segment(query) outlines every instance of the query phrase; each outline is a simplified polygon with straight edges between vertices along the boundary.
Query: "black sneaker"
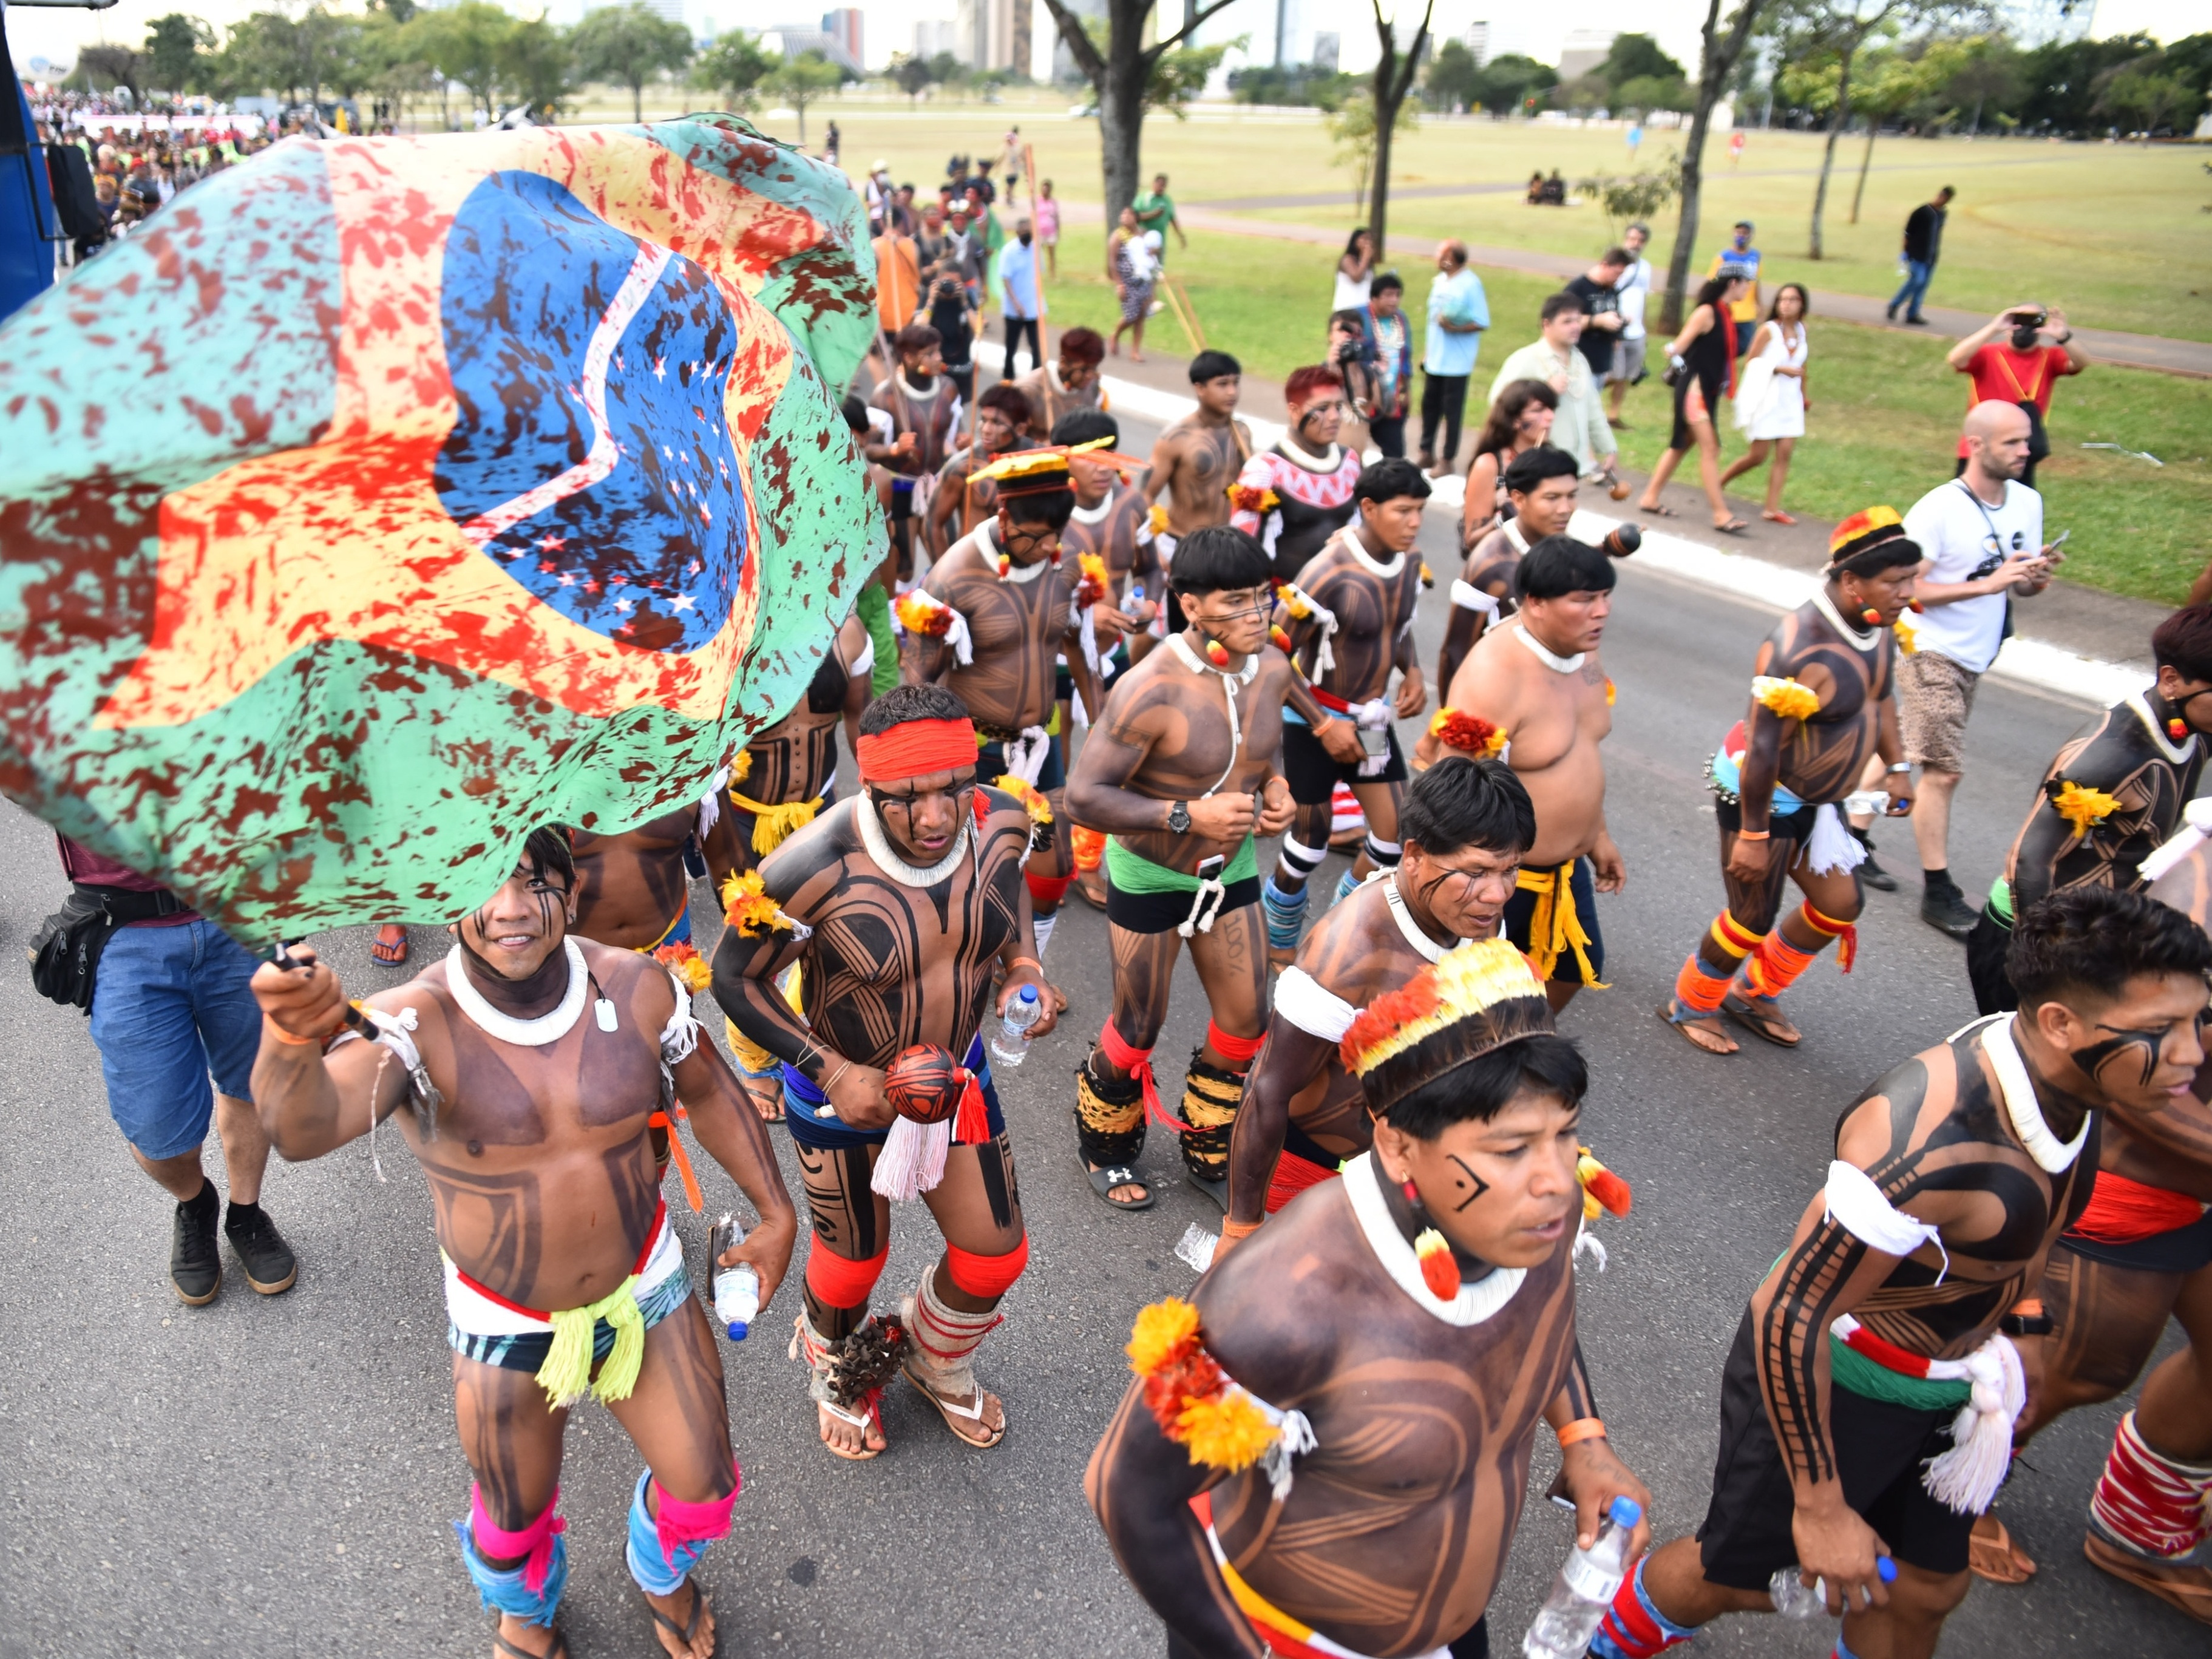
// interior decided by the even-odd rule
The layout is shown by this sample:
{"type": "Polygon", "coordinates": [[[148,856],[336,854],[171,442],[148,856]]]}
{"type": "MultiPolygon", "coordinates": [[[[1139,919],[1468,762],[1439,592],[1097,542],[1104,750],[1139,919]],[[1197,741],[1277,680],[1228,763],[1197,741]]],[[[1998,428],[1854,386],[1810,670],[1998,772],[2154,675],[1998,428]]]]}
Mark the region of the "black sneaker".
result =
{"type": "Polygon", "coordinates": [[[221,1283],[220,1253],[215,1238],[221,1203],[212,1185],[208,1184],[197,1199],[175,1205],[170,1273],[175,1294],[188,1306],[204,1306],[216,1299],[221,1283]]]}
{"type": "Polygon", "coordinates": [[[1899,884],[1896,878],[1880,866],[1875,856],[1875,848],[1868,832],[1854,829],[1850,832],[1864,850],[1865,857],[1856,870],[1862,884],[1879,891],[1892,892],[1898,890],[1899,884]]]}
{"type": "Polygon", "coordinates": [[[291,1288],[297,1278],[297,1260],[264,1211],[258,1205],[243,1206],[233,1202],[225,1220],[224,1233],[245,1267],[248,1283],[254,1291],[264,1295],[276,1295],[291,1288]]]}
{"type": "Polygon", "coordinates": [[[1922,919],[1931,926],[1957,939],[1963,940],[1972,933],[1978,919],[1978,912],[1967,904],[1960,890],[1954,885],[1945,890],[1929,890],[1924,892],[1920,912],[1922,919]]]}

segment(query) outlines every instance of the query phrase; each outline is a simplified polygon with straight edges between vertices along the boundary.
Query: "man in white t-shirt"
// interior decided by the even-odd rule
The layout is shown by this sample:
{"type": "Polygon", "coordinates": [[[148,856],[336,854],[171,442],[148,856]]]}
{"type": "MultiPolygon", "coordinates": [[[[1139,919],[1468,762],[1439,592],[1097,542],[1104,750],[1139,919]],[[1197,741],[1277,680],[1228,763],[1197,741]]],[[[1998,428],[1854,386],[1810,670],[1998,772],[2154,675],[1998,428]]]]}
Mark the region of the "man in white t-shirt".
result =
{"type": "Polygon", "coordinates": [[[2027,416],[2015,404],[1986,400],[1970,410],[1963,428],[1969,453],[1962,475],[1924,495],[1905,516],[1905,532],[1924,552],[1914,592],[1925,614],[1911,620],[1916,648],[1897,662],[1897,700],[1905,758],[1923,769],[1912,823],[1925,880],[1921,916],[1937,929],[1963,939],[1977,919],[1948,868],[1948,830],[1951,801],[1963,772],[1964,735],[1978,679],[1995,658],[2007,632],[2011,595],[2031,596],[2047,587],[2061,556],[2044,543],[2041,495],[2018,481],[2027,463],[2031,429],[2027,416]]]}
{"type": "Polygon", "coordinates": [[[1644,376],[1646,349],[1645,313],[1654,282],[1653,266],[1643,254],[1650,235],[1648,226],[1638,222],[1627,227],[1621,245],[1633,258],[1614,289],[1623,325],[1616,341],[1607,379],[1610,385],[1609,424],[1621,428],[1620,416],[1627,389],[1644,376]]]}

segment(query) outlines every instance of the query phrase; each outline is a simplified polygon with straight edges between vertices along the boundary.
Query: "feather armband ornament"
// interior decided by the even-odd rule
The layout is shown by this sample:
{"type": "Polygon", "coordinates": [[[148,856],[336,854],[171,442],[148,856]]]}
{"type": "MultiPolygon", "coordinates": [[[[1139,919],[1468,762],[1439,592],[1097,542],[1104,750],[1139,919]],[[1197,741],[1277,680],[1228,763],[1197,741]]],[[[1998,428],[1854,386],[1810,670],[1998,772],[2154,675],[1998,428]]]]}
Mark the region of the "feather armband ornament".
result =
{"type": "Polygon", "coordinates": [[[1907,655],[1914,654],[1917,650],[1916,629],[1901,616],[1892,626],[1899,653],[1907,655]]]}
{"type": "Polygon", "coordinates": [[[1274,509],[1279,501],[1276,492],[1269,489],[1240,483],[1228,485],[1226,493],[1233,510],[1251,513],[1263,516],[1274,509]]]}
{"type": "Polygon", "coordinates": [[[941,637],[950,631],[952,617],[952,609],[917,588],[900,596],[894,607],[899,623],[908,632],[941,637]]]}
{"type": "Polygon", "coordinates": [[[1168,509],[1164,504],[1155,501],[1152,507],[1148,517],[1149,528],[1155,536],[1163,533],[1170,529],[1170,516],[1168,509]]]}
{"type": "Polygon", "coordinates": [[[1079,556],[1080,579],[1074,597],[1074,604],[1078,608],[1087,609],[1106,599],[1111,592],[1110,574],[1104,557],[1099,554],[1085,553],[1079,556]]]}
{"type": "Polygon", "coordinates": [[[1277,599],[1284,605],[1288,614],[1295,620],[1304,620],[1315,615],[1315,602],[1294,583],[1279,580],[1275,585],[1277,599]]]}
{"type": "Polygon", "coordinates": [[[726,922],[744,935],[756,938],[766,937],[778,931],[793,931],[795,924],[781,912],[775,900],[765,892],[763,881],[758,869],[733,874],[724,884],[720,893],[726,922]]]}
{"type": "Polygon", "coordinates": [[[1818,693],[1793,678],[1763,676],[1755,676],[1752,684],[1753,701],[1784,720],[1805,720],[1819,710],[1820,706],[1818,693]]]}
{"type": "Polygon", "coordinates": [[[1303,1412],[1279,1410],[1258,1398],[1227,1376],[1205,1349],[1196,1307],[1172,1296],[1139,1310],[1127,1350],[1134,1372],[1143,1380],[1145,1403],[1165,1437],[1187,1449],[1191,1462],[1234,1474],[1261,1463],[1278,1501],[1287,1496],[1293,1480],[1292,1459],[1316,1448],[1310,1426],[1303,1412]]]}
{"type": "Polygon", "coordinates": [[[2072,839],[2079,841],[2084,838],[2090,829],[2101,823],[2120,804],[2116,795],[2062,779],[2046,782],[2045,788],[2047,798],[2058,814],[2074,826],[2072,839]]]}
{"type": "Polygon", "coordinates": [[[1620,1218],[1629,1214],[1632,1205],[1632,1192],[1628,1183],[1597,1160],[1587,1146],[1579,1146],[1576,1173],[1583,1193],[1583,1214],[1586,1220],[1595,1220],[1602,1210],[1620,1218]]]}
{"type": "Polygon", "coordinates": [[[1441,708],[1429,723],[1429,733],[1447,747],[1478,757],[1494,757],[1503,750],[1508,741],[1507,732],[1493,723],[1471,713],[1449,706],[1441,708]]]}
{"type": "MultiPolygon", "coordinates": [[[[1014,797],[1022,804],[1031,826],[1030,845],[1033,851],[1048,850],[1054,844],[1054,816],[1048,799],[1033,785],[1011,773],[994,779],[994,787],[1014,797]]],[[[982,800],[980,795],[976,798],[980,807],[982,800]]]]}
{"type": "Polygon", "coordinates": [[[681,941],[660,946],[653,951],[653,957],[695,993],[708,989],[711,982],[711,969],[690,941],[681,941]]]}

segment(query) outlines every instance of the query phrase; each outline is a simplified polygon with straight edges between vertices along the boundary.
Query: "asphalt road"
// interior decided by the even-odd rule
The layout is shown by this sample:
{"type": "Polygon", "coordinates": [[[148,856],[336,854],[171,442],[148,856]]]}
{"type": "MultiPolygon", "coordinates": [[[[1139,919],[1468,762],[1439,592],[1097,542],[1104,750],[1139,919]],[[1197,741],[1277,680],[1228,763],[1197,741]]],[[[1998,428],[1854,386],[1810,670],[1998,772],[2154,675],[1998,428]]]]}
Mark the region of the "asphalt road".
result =
{"type": "MultiPolygon", "coordinates": [[[[490,1644],[447,1523],[466,1511],[468,1473],[456,1447],[430,1209],[422,1182],[396,1134],[382,1139],[384,1183],[363,1147],[272,1173],[264,1196],[302,1259],[298,1286],[273,1300],[252,1296],[234,1268],[214,1305],[185,1309],[165,1282],[170,1205],[133,1166],[106,1115],[97,1060],[80,1015],[36,999],[22,979],[0,1009],[0,1228],[12,1245],[0,1259],[7,1563],[0,1575],[0,1655],[485,1655],[490,1644]]],[[[1634,1216],[1603,1224],[1612,1267],[1585,1280],[1582,1335],[1617,1449],[1651,1486],[1662,1537],[1694,1528],[1709,1492],[1721,1360],[1747,1297],[1823,1176],[1834,1116],[1875,1073],[1972,1016],[1960,949],[1917,920],[1917,891],[1870,896],[1858,970],[1846,980],[1825,959],[1794,994],[1804,1046],[1710,1060],[1659,1028],[1652,1012],[1722,895],[1702,760],[1741,710],[1763,612],[1635,571],[1626,571],[1603,658],[1621,690],[1609,752],[1609,817],[1629,867],[1627,890],[1601,903],[1612,989],[1584,995],[1563,1022],[1592,1060],[1588,1138],[1636,1189],[1634,1216]]],[[[1081,1498],[1080,1472],[1127,1377],[1120,1346],[1139,1306],[1194,1282],[1172,1249],[1189,1224],[1218,1219],[1158,1136],[1143,1159],[1164,1195],[1146,1214],[1109,1213],[1079,1172],[1069,1123],[1072,1077],[1109,1002],[1104,919],[1072,898],[1048,963],[1073,1003],[1064,1024],[1000,1084],[1020,1164],[1033,1254],[979,1368],[1007,1405],[1011,1433],[988,1455],[963,1449],[910,1393],[886,1395],[890,1452],[872,1465],[841,1464],[819,1450],[801,1370],[783,1354],[795,1281],[745,1344],[723,1347],[744,1489],[733,1533],[704,1566],[729,1656],[954,1653],[985,1658],[1158,1655],[1160,1629],[1121,1579],[1081,1498]]],[[[2203,1655],[2203,1630],[2081,1560],[2084,1508],[2119,1406],[2072,1415],[2038,1440],[2002,1511],[2045,1571],[2028,1589],[1976,1588],[1949,1627],[1946,1656],[2203,1655]]],[[[574,1416],[563,1481],[572,1572],[562,1620],[578,1658],[659,1652],[622,1560],[623,1516],[640,1462],[610,1417],[587,1406],[574,1416]]],[[[1970,891],[1988,883],[2039,769],[2080,711],[1990,684],[1976,708],[1953,858],[1970,891]]],[[[64,891],[48,832],[9,810],[0,814],[0,940],[17,950],[64,891]]],[[[1532,1505],[1492,1612],[1500,1654],[1516,1645],[1571,1539],[1564,1516],[1532,1505]]],[[[1833,1629],[1740,1620],[1699,1639],[1710,1656],[1827,1653],[1833,1629]]],[[[900,1213],[884,1297],[911,1291],[938,1248],[920,1206],[900,1213]]],[[[1201,1036],[1206,1005],[1187,967],[1160,1049],[1165,1076],[1201,1036]]],[[[356,989],[394,982],[356,928],[317,941],[356,989]]],[[[1431,661],[1444,611],[1441,588],[1425,603],[1422,656],[1431,661]]],[[[696,1266],[706,1226],[671,1197],[696,1266]]],[[[1908,835],[1882,831],[1885,861],[1911,870],[1908,835]]],[[[707,1167],[710,1215],[735,1197],[728,1179],[707,1167]]],[[[1450,568],[1442,524],[1425,539],[1440,574],[1450,568]]],[[[1540,1436],[1534,1490],[1550,1479],[1550,1437],[1540,1436]]],[[[417,953],[443,948],[435,929],[415,929],[417,953]]]]}

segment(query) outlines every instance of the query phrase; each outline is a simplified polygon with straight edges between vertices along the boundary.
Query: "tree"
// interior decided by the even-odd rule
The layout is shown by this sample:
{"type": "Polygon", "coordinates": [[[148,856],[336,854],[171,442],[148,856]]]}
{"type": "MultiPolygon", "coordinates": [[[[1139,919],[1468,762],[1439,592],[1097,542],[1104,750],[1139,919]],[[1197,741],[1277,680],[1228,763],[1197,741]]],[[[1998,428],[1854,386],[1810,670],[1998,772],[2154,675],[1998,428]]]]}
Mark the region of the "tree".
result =
{"type": "Polygon", "coordinates": [[[212,49],[216,40],[211,27],[198,18],[170,12],[150,21],[142,54],[147,76],[154,86],[174,94],[202,90],[203,54],[212,49]]]}
{"type": "Polygon", "coordinates": [[[1186,0],[1182,26],[1148,46],[1142,39],[1157,0],[1105,0],[1106,39],[1103,46],[1085,30],[1085,21],[1060,0],[1044,0],[1075,65],[1093,87],[1097,102],[1106,223],[1110,227],[1134,198],[1139,173],[1142,121],[1155,91],[1155,71],[1162,58],[1185,44],[1203,23],[1231,3],[1231,0],[1186,0]]]}
{"type": "Polygon", "coordinates": [[[575,58],[568,37],[543,16],[517,21],[501,42],[495,58],[500,80],[508,96],[527,109],[535,121],[548,122],[569,100],[574,86],[575,58]]]}
{"type": "Polygon", "coordinates": [[[81,48],[70,79],[94,91],[124,88],[131,93],[134,105],[142,98],[146,71],[144,55],[127,46],[99,44],[81,48]]]}
{"type": "Polygon", "coordinates": [[[500,60],[507,37],[516,21],[507,12],[488,0],[465,0],[451,7],[422,10],[410,27],[419,31],[425,59],[450,82],[464,83],[490,120],[499,116],[500,60]]]}
{"type": "Polygon", "coordinates": [[[1659,110],[1688,112],[1694,101],[1686,79],[1680,76],[1668,78],[1644,76],[1631,78],[1613,87],[1610,106],[1616,115],[1630,111],[1644,113],[1659,110]]]}
{"type": "Polygon", "coordinates": [[[1598,70],[1610,87],[1620,88],[1623,83],[1644,77],[1664,81],[1686,81],[1686,67],[1665,53],[1650,36],[1640,33],[1625,33],[1615,36],[1607,58],[1598,70]]]}
{"type": "Polygon", "coordinates": [[[1149,109],[1164,109],[1179,120],[1187,120],[1186,106],[1200,94],[1231,48],[1243,49],[1249,37],[1239,37],[1236,41],[1202,47],[1183,46],[1162,55],[1154,64],[1146,91],[1146,104],[1149,109]]]}
{"type": "Polygon", "coordinates": [[[2027,88],[2019,112],[2022,125],[2029,129],[2076,135],[2100,132],[2108,123],[2098,119],[2095,107],[2100,77],[2106,71],[2159,52],[2158,42],[2146,35],[2113,36],[2102,40],[2052,40],[2026,53],[2022,77],[2027,88]]]}
{"type": "Polygon", "coordinates": [[[1470,51],[1462,41],[1455,40],[1443,42],[1430,62],[1425,80],[1427,100],[1432,107],[1446,111],[1456,106],[1472,107],[1478,100],[1476,88],[1480,71],[1470,51]]]}
{"type": "Polygon", "coordinates": [[[1939,84],[1937,71],[1945,67],[1940,56],[1933,60],[1924,55],[1917,61],[1892,52],[1870,61],[1854,95],[1858,106],[1867,116],[1867,137],[1848,222],[1858,224],[1864,188],[1881,123],[1923,97],[1933,84],[1939,84]]]}
{"type": "Polygon", "coordinates": [[[1683,167],[1680,155],[1670,155],[1656,173],[1639,173],[1623,178],[1601,174],[1577,182],[1577,193],[1598,203],[1607,221],[1607,242],[1618,242],[1620,235],[1616,227],[1623,222],[1649,222],[1680,193],[1683,167]]]}
{"type": "Polygon", "coordinates": [[[1371,94],[1375,107],[1375,143],[1370,206],[1367,214],[1376,260],[1386,260],[1389,177],[1394,137],[1406,110],[1405,103],[1428,46],[1435,0],[1425,0],[1421,20],[1404,52],[1398,48],[1395,18],[1385,19],[1382,0],[1370,0],[1378,44],[1378,57],[1372,74],[1371,94]]]}
{"type": "Polygon", "coordinates": [[[2195,115],[2203,99],[2181,75],[2165,71],[2160,60],[2154,58],[2124,66],[2100,78],[2100,88],[2093,108],[2098,112],[2117,115],[2137,130],[2150,132],[2174,128],[2195,115]]]}
{"type": "MultiPolygon", "coordinates": [[[[1364,215],[1373,176],[1376,149],[1375,107],[1370,90],[1361,89],[1350,93],[1335,111],[1328,113],[1324,125],[1335,147],[1332,161],[1352,170],[1355,196],[1355,217],[1364,215]]],[[[1417,124],[1413,110],[1407,104],[1399,111],[1398,124],[1401,130],[1412,130],[1417,124]]]]}
{"type": "Polygon", "coordinates": [[[1698,232],[1701,203],[1702,160],[1712,111],[1728,85],[1748,44],[1764,0],[1739,0],[1735,11],[1723,22],[1723,0],[1707,0],[1707,12],[1701,31],[1700,74],[1696,100],[1680,166],[1680,215],[1675,240],[1669,261],[1668,283],[1660,325],[1668,331],[1680,330],[1689,268],[1698,232]]]}
{"type": "Polygon", "coordinates": [[[634,120],[642,123],[642,87],[662,73],[680,70],[690,61],[692,51],[690,34],[682,24],[665,20],[635,0],[629,4],[591,11],[572,33],[571,40],[581,72],[588,78],[621,84],[632,91],[634,120]]]}
{"type": "Polygon", "coordinates": [[[1477,72],[1474,106],[1499,113],[1528,112],[1531,99],[1559,85],[1557,70],[1525,56],[1508,53],[1491,60],[1477,72]]]}
{"type": "Polygon", "coordinates": [[[890,78],[909,98],[911,103],[918,103],[919,95],[932,84],[933,77],[929,61],[904,53],[894,53],[889,66],[890,78]]]}
{"type": "Polygon", "coordinates": [[[1779,31],[1787,34],[1787,55],[1794,64],[1820,64],[1832,59],[1836,73],[1834,97],[1817,179],[1810,223],[1808,257],[1817,262],[1824,257],[1824,216],[1835,153],[1840,136],[1853,112],[1853,73],[1858,53],[1871,38],[1945,8],[1948,0],[1787,0],[1776,14],[1779,31]]]}
{"type": "Polygon", "coordinates": [[[754,37],[735,31],[722,35],[695,61],[692,77],[695,86],[726,97],[728,107],[734,111],[750,110],[757,103],[756,90],[777,68],[781,60],[762,49],[754,37]]]}
{"type": "Polygon", "coordinates": [[[1929,56],[1940,56],[1949,72],[1937,94],[1954,105],[1972,104],[1969,134],[1979,133],[1985,106],[2000,114],[2008,114],[2023,91],[2020,52],[1999,35],[1980,35],[1959,41],[1934,43],[1929,56]]]}
{"type": "Polygon", "coordinates": [[[799,145],[805,145],[805,108],[836,89],[845,79],[845,71],[817,52],[809,51],[777,66],[763,82],[763,91],[793,107],[798,120],[799,145]]]}

